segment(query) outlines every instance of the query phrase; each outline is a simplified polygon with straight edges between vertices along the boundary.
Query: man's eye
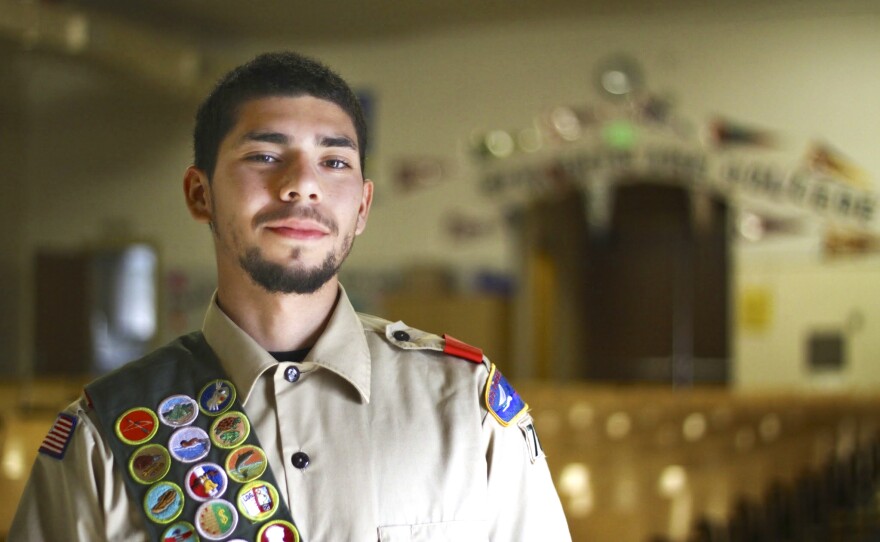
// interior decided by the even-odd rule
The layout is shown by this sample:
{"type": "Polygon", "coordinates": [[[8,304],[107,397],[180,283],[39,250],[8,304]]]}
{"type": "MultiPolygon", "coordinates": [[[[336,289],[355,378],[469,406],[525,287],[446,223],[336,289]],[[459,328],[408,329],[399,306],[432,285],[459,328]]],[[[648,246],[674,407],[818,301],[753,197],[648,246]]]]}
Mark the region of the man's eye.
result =
{"type": "Polygon", "coordinates": [[[277,158],[271,155],[265,154],[257,154],[253,155],[247,156],[247,160],[254,162],[263,163],[273,163],[278,162],[277,158]]]}
{"type": "Polygon", "coordinates": [[[334,169],[344,169],[349,167],[349,163],[344,160],[340,159],[328,159],[323,163],[328,167],[334,169]]]}

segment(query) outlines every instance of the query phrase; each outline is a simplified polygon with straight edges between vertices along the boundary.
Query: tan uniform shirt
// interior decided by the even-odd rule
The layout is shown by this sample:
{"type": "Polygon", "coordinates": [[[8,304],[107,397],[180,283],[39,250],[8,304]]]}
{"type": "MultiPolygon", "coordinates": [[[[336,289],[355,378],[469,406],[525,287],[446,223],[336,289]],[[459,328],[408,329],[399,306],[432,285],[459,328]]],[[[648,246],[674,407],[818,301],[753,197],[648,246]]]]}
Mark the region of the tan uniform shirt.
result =
{"type": "MultiPolygon", "coordinates": [[[[484,397],[488,366],[442,354],[443,339],[405,326],[354,312],[343,289],[327,327],[304,361],[295,364],[302,372],[296,383],[283,378],[291,362],[278,362],[211,302],[202,331],[237,390],[304,541],[435,541],[570,540],[567,525],[542,452],[527,428],[529,415],[504,428],[486,409],[484,397]],[[311,459],[306,469],[295,469],[290,457],[304,451],[311,459]]],[[[10,540],[145,541],[141,504],[128,500],[119,468],[83,399],[66,410],[81,418],[62,461],[39,453],[10,532],[10,540]]]]}

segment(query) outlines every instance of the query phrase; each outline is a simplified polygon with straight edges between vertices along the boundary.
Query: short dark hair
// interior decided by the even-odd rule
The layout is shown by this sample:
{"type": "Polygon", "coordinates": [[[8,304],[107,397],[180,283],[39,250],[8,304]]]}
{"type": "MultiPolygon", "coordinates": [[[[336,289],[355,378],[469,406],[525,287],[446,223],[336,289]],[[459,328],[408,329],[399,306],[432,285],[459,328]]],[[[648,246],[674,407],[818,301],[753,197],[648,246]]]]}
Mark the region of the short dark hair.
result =
{"type": "Polygon", "coordinates": [[[365,151],[367,144],[367,130],[365,118],[357,98],[349,86],[339,75],[317,60],[292,52],[285,51],[261,54],[223,76],[198,109],[193,137],[194,153],[194,165],[205,172],[210,180],[214,174],[220,143],[237,122],[238,111],[242,104],[253,99],[278,96],[310,96],[332,102],[349,115],[355,127],[362,173],[365,167],[365,151]]]}

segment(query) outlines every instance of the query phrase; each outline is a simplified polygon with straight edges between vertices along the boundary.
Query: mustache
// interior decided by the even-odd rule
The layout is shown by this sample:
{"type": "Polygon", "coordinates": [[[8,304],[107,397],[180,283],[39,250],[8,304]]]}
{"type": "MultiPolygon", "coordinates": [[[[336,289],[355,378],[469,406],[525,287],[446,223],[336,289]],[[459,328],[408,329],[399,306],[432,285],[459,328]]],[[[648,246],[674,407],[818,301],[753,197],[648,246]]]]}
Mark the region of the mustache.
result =
{"type": "Polygon", "coordinates": [[[312,220],[328,228],[334,235],[338,234],[338,224],[332,219],[323,215],[312,207],[306,206],[285,206],[260,212],[255,216],[253,221],[255,227],[271,222],[280,221],[288,219],[295,219],[312,220]]]}

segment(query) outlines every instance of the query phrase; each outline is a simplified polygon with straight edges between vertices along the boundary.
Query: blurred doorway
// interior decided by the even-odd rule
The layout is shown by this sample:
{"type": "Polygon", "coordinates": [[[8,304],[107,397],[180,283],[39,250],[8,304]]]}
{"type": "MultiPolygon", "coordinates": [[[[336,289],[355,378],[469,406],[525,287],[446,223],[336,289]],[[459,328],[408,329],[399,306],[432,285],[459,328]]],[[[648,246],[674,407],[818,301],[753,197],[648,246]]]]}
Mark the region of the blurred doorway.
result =
{"type": "Polygon", "coordinates": [[[519,340],[531,354],[524,376],[544,378],[583,378],[596,381],[669,383],[676,385],[727,383],[729,371],[729,264],[727,226],[728,208],[725,202],[678,185],[632,180],[616,184],[608,201],[610,211],[600,228],[591,220],[589,196],[579,191],[531,204],[522,223],[526,312],[528,340],[519,340]]]}
{"type": "Polygon", "coordinates": [[[158,326],[158,255],[154,246],[144,243],[133,243],[83,250],[59,251],[37,251],[35,262],[34,354],[33,373],[40,376],[88,375],[102,374],[142,356],[153,348],[158,326]]]}

